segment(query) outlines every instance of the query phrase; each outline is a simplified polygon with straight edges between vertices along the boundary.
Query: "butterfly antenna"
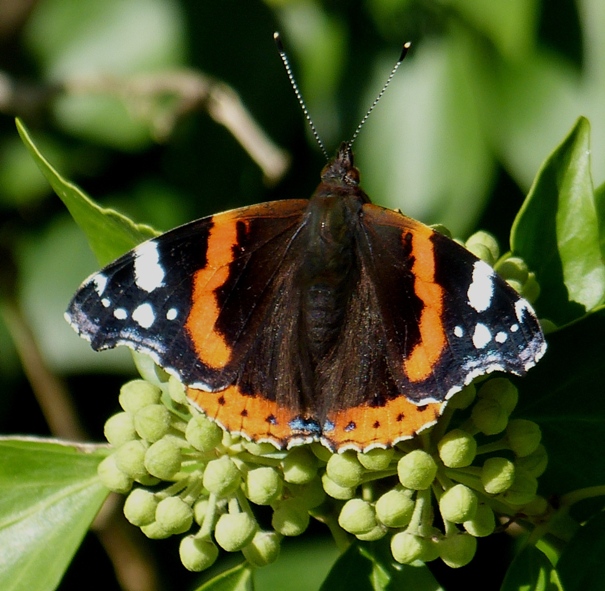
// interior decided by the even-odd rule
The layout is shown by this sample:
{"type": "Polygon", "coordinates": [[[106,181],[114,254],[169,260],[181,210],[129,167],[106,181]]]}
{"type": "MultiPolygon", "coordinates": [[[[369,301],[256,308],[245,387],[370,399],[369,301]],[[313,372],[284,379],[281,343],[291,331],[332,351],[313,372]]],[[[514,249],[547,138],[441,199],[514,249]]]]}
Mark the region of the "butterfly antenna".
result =
{"type": "Polygon", "coordinates": [[[313,135],[322,152],[326,158],[326,160],[329,160],[329,156],[325,147],[317,131],[308,111],[296,82],[287,56],[284,49],[279,32],[274,32],[274,39],[280,56],[284,65],[288,77],[297,99],[307,121],[311,129],[313,135]]]}
{"type": "Polygon", "coordinates": [[[350,148],[359,134],[361,129],[380,100],[391,82],[400,65],[406,56],[411,45],[411,42],[406,42],[403,47],[399,58],[380,92],[357,127],[351,139],[348,143],[350,148]]]}

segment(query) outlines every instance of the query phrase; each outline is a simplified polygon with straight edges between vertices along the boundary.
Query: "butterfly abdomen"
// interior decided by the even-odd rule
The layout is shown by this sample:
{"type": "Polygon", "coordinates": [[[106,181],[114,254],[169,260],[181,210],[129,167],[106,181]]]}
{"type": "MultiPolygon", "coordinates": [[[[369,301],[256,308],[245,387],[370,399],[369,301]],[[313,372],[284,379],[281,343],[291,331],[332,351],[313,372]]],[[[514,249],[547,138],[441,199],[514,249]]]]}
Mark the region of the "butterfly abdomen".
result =
{"type": "Polygon", "coordinates": [[[309,353],[312,363],[316,364],[330,352],[340,335],[350,296],[359,277],[354,247],[355,229],[362,203],[356,200],[328,195],[314,197],[310,202],[306,227],[306,253],[298,273],[297,280],[302,296],[301,338],[309,353]]]}

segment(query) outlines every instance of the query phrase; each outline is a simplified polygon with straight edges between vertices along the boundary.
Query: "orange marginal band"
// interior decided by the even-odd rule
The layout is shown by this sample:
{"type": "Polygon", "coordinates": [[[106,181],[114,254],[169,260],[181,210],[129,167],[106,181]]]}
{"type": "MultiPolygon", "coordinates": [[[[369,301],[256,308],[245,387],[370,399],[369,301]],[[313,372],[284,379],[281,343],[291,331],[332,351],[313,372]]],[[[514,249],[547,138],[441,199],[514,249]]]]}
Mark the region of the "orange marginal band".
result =
{"type": "Polygon", "coordinates": [[[329,416],[334,425],[333,431],[326,433],[326,437],[336,449],[343,447],[355,449],[361,451],[370,448],[379,446],[383,447],[392,445],[398,441],[411,438],[423,429],[435,423],[442,412],[443,403],[429,403],[422,406],[418,406],[409,401],[405,396],[399,396],[383,406],[374,407],[368,406],[359,406],[334,413],[329,416]]]}
{"type": "Polygon", "coordinates": [[[260,396],[243,395],[237,386],[231,386],[219,392],[207,392],[187,387],[187,395],[190,400],[211,419],[215,421],[226,430],[231,433],[239,433],[254,441],[270,441],[281,448],[285,447],[288,441],[293,434],[289,424],[294,417],[293,413],[287,409],[278,407],[276,403],[260,396]]]}

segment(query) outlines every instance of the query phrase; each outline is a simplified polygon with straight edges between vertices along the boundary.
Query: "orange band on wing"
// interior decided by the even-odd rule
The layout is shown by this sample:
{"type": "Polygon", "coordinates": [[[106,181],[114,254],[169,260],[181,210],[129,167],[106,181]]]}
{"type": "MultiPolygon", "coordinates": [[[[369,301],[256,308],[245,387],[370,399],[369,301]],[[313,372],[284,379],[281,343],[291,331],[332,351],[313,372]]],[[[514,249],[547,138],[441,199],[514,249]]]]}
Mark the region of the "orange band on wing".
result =
{"type": "Polygon", "coordinates": [[[389,401],[386,405],[377,407],[361,406],[333,413],[328,418],[334,425],[334,429],[325,435],[326,439],[330,441],[336,449],[344,447],[363,451],[375,447],[383,447],[392,445],[399,441],[411,438],[423,429],[435,423],[441,414],[443,403],[431,403],[421,406],[414,405],[403,395],[389,401]]]}
{"type": "Polygon", "coordinates": [[[224,368],[230,360],[231,349],[221,334],[213,329],[221,311],[217,302],[216,290],[223,286],[229,277],[229,265],[233,260],[233,248],[237,243],[237,219],[230,219],[221,214],[221,222],[213,226],[209,233],[207,245],[207,265],[195,273],[193,282],[192,305],[186,326],[199,358],[205,365],[215,369],[224,368]]]}
{"type": "Polygon", "coordinates": [[[414,285],[415,294],[421,299],[424,305],[419,320],[420,340],[415,346],[404,361],[405,372],[411,382],[423,381],[430,376],[433,368],[438,361],[446,344],[446,340],[441,320],[443,311],[443,290],[435,280],[435,264],[433,244],[430,238],[433,232],[430,228],[419,225],[413,229],[415,239],[412,243],[412,254],[414,258],[413,271],[416,279],[414,285]]]}

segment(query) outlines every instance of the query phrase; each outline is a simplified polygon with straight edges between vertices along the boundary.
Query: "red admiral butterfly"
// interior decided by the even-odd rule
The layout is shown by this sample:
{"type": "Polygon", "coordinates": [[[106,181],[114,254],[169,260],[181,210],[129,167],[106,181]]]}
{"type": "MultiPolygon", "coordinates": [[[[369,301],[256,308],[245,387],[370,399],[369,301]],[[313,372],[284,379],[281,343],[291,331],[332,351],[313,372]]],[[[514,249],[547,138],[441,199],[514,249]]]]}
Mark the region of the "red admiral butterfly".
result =
{"type": "Polygon", "coordinates": [[[88,279],[75,294],[65,318],[97,350],[123,345],[151,356],[155,362],[186,385],[189,400],[228,431],[284,447],[317,440],[334,450],[385,447],[412,436],[436,422],[447,399],[478,376],[497,370],[522,375],[541,358],[547,346],[533,308],[485,263],[447,237],[402,214],[374,205],[360,187],[350,143],[342,143],[335,158],[322,171],[320,184],[310,200],[283,200],[237,209],[194,221],[143,243],[88,279]]]}

